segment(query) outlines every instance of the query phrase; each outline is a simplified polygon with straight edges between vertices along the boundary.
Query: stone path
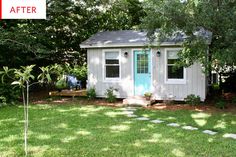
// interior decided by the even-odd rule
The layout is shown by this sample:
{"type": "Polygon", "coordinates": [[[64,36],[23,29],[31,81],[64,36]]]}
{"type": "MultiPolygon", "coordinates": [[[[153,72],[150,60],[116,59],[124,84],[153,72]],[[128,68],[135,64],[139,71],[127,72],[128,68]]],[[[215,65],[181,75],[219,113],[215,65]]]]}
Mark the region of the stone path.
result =
{"type": "Polygon", "coordinates": [[[150,120],[149,118],[145,117],[139,117],[135,119],[138,120],[143,121],[150,120]]]}
{"type": "Polygon", "coordinates": [[[132,114],[128,114],[127,117],[134,118],[135,117],[139,117],[136,115],[132,114]]]}
{"type": "Polygon", "coordinates": [[[214,135],[218,133],[210,130],[204,130],[203,133],[211,135],[214,135]]]}
{"type": "Polygon", "coordinates": [[[161,123],[165,122],[164,121],[157,119],[155,120],[150,121],[150,122],[158,124],[161,123]]]}
{"type": "Polygon", "coordinates": [[[236,139],[236,134],[224,134],[223,137],[225,138],[229,138],[236,139]]]}
{"type": "Polygon", "coordinates": [[[121,113],[126,114],[128,115],[129,114],[134,114],[134,112],[132,111],[124,111],[121,113]]]}
{"type": "Polygon", "coordinates": [[[134,110],[135,111],[137,110],[134,108],[123,108],[120,110],[124,111],[121,113],[126,115],[126,116],[131,118],[138,117],[138,116],[134,114],[134,110]]]}
{"type": "Polygon", "coordinates": [[[177,127],[181,126],[179,124],[175,123],[170,123],[168,124],[166,125],[168,126],[177,127]]]}
{"type": "MultiPolygon", "coordinates": [[[[134,111],[138,110],[137,109],[133,107],[129,107],[128,108],[124,108],[120,109],[124,112],[121,112],[127,116],[127,117],[134,118],[137,120],[144,121],[148,121],[150,120],[150,122],[157,124],[164,123],[165,121],[159,119],[151,120],[148,117],[140,117],[134,114],[134,111]]],[[[189,130],[193,131],[194,130],[198,130],[199,128],[191,126],[182,126],[181,128],[185,130],[189,130]]],[[[228,133],[223,135],[224,138],[230,138],[236,140],[236,134],[228,133]]],[[[210,130],[205,130],[203,131],[202,132],[202,133],[210,135],[216,135],[218,132],[210,130]]],[[[168,125],[166,126],[176,127],[180,127],[181,125],[177,123],[169,123],[165,125],[168,125]]]]}
{"type": "Polygon", "coordinates": [[[190,126],[183,126],[182,128],[186,130],[198,130],[198,128],[190,126]]]}

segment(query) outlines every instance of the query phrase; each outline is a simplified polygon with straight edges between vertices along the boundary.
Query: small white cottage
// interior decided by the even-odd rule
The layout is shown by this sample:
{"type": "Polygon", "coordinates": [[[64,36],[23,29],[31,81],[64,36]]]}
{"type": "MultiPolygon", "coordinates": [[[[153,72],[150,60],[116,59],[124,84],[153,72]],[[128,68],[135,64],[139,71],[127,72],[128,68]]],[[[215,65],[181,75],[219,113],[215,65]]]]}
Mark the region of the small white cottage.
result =
{"type": "MultiPolygon", "coordinates": [[[[111,87],[118,89],[117,93],[117,97],[122,98],[126,98],[132,96],[144,95],[145,93],[149,92],[153,93],[153,98],[157,100],[165,100],[171,98],[174,100],[184,100],[188,95],[192,94],[200,96],[201,100],[204,101],[207,93],[207,77],[202,71],[201,65],[197,63],[187,68],[182,67],[177,70],[172,70],[175,62],[178,57],[177,52],[181,49],[181,45],[185,37],[186,36],[180,34],[174,37],[167,39],[161,43],[154,43],[151,45],[160,45],[157,47],[147,48],[149,41],[147,37],[147,33],[142,31],[124,30],[122,31],[113,31],[99,32],[87,40],[80,44],[80,48],[87,48],[88,79],[88,88],[95,87],[96,91],[98,97],[105,97],[106,90],[111,87]]],[[[211,33],[203,31],[200,35],[206,36],[210,44],[211,33]]]]}

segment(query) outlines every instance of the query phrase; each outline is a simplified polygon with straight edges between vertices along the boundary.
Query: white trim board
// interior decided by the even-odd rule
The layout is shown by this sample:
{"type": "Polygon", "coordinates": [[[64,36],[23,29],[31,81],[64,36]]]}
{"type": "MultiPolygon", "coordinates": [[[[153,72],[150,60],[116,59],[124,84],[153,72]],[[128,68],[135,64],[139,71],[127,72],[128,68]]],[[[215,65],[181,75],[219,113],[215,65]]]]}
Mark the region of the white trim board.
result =
{"type": "Polygon", "coordinates": [[[121,80],[121,72],[122,68],[120,67],[122,67],[121,58],[121,49],[103,49],[102,52],[102,72],[103,82],[120,82],[121,80]],[[106,78],[105,75],[105,52],[119,52],[119,78],[106,78]]]}
{"type": "Polygon", "coordinates": [[[183,72],[185,73],[182,75],[184,75],[183,77],[185,78],[181,79],[168,79],[167,76],[167,51],[170,50],[174,50],[178,51],[182,49],[180,48],[165,48],[164,53],[165,53],[164,56],[164,83],[167,84],[186,84],[187,80],[186,82],[187,79],[186,78],[187,74],[186,76],[186,72],[187,72],[185,67],[183,72]]]}
{"type": "Polygon", "coordinates": [[[183,43],[181,42],[162,42],[164,43],[159,44],[161,43],[154,43],[148,44],[150,43],[145,43],[129,44],[125,43],[117,44],[108,44],[110,45],[102,44],[94,44],[92,45],[80,44],[80,48],[112,48],[123,47],[121,48],[126,47],[145,47],[149,45],[150,46],[154,46],[158,45],[162,47],[165,46],[182,46],[183,43]]]}
{"type": "MultiPolygon", "coordinates": [[[[131,68],[132,75],[131,75],[132,77],[133,91],[132,95],[135,96],[135,83],[134,68],[134,51],[136,50],[141,51],[139,50],[144,50],[147,48],[142,49],[144,48],[135,48],[131,49],[131,55],[132,53],[131,58],[132,56],[131,61],[131,65],[132,63],[131,68]]],[[[151,80],[150,85],[150,92],[152,91],[153,85],[153,63],[152,65],[153,61],[153,49],[150,48],[149,51],[150,49],[150,63],[151,61],[150,65],[151,63],[150,67],[150,69],[151,67],[150,72],[151,77],[150,82],[151,80]]]]}

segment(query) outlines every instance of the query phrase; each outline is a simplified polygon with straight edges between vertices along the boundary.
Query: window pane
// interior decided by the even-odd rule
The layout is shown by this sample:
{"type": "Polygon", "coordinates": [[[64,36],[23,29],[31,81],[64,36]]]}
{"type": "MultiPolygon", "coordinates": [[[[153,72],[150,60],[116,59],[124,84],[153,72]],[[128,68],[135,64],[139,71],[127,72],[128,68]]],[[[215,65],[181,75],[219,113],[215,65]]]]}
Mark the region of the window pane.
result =
{"type": "Polygon", "coordinates": [[[106,64],[119,64],[119,60],[111,59],[106,59],[106,64]]]}
{"type": "Polygon", "coordinates": [[[168,69],[168,79],[183,79],[184,77],[184,69],[185,68],[181,67],[177,69],[172,68],[175,66],[170,66],[169,64],[168,69]]]}
{"type": "Polygon", "coordinates": [[[148,73],[149,69],[148,68],[148,63],[149,65],[148,60],[148,54],[137,54],[137,73],[148,73]]]}
{"type": "Polygon", "coordinates": [[[118,60],[119,58],[119,52],[105,52],[105,59],[114,59],[118,60]]]}
{"type": "Polygon", "coordinates": [[[177,59],[178,57],[177,53],[179,52],[175,50],[173,50],[171,51],[170,49],[168,52],[167,50],[167,55],[168,59],[177,59]]]}
{"type": "Polygon", "coordinates": [[[106,78],[119,78],[119,66],[108,66],[107,64],[106,69],[106,78]]]}

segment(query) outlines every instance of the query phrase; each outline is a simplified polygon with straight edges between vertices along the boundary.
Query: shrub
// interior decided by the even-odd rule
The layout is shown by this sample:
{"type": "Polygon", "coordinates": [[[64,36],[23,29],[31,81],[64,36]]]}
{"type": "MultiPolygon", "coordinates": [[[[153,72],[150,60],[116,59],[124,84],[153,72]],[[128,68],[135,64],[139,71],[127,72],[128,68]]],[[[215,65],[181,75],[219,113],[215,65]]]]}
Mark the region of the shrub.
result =
{"type": "Polygon", "coordinates": [[[71,74],[75,75],[78,79],[82,81],[86,81],[87,79],[87,66],[85,65],[81,66],[77,65],[75,65],[70,71],[71,74]]]}
{"type": "Polygon", "coordinates": [[[63,78],[62,78],[56,82],[56,88],[59,90],[61,90],[67,87],[67,84],[65,79],[63,78]]]}
{"type": "Polygon", "coordinates": [[[106,96],[106,100],[110,103],[114,103],[116,101],[116,97],[114,93],[114,91],[118,91],[119,90],[112,87],[108,88],[110,89],[107,89],[105,94],[106,96]]]}
{"type": "Polygon", "coordinates": [[[232,99],[232,103],[236,105],[236,97],[235,95],[232,99]]]}
{"type": "Polygon", "coordinates": [[[0,96],[0,107],[7,105],[6,98],[4,96],[0,96]]]}
{"type": "Polygon", "coordinates": [[[93,87],[87,90],[87,98],[90,100],[94,100],[96,97],[96,91],[94,87],[93,87]]]}
{"type": "Polygon", "coordinates": [[[20,95],[20,89],[17,87],[13,88],[13,86],[12,85],[7,83],[2,83],[4,84],[0,84],[0,95],[5,98],[7,104],[15,104],[15,102],[19,101],[20,95]]]}
{"type": "Polygon", "coordinates": [[[215,107],[219,108],[220,109],[225,109],[226,105],[226,102],[223,100],[219,100],[219,101],[215,103],[215,107]]]}
{"type": "Polygon", "coordinates": [[[193,95],[195,94],[191,94],[189,95],[184,99],[187,104],[194,105],[199,105],[200,103],[200,97],[198,96],[193,95]]]}
{"type": "Polygon", "coordinates": [[[220,88],[219,84],[214,84],[213,83],[212,88],[214,91],[219,91],[220,89],[220,88]]]}

